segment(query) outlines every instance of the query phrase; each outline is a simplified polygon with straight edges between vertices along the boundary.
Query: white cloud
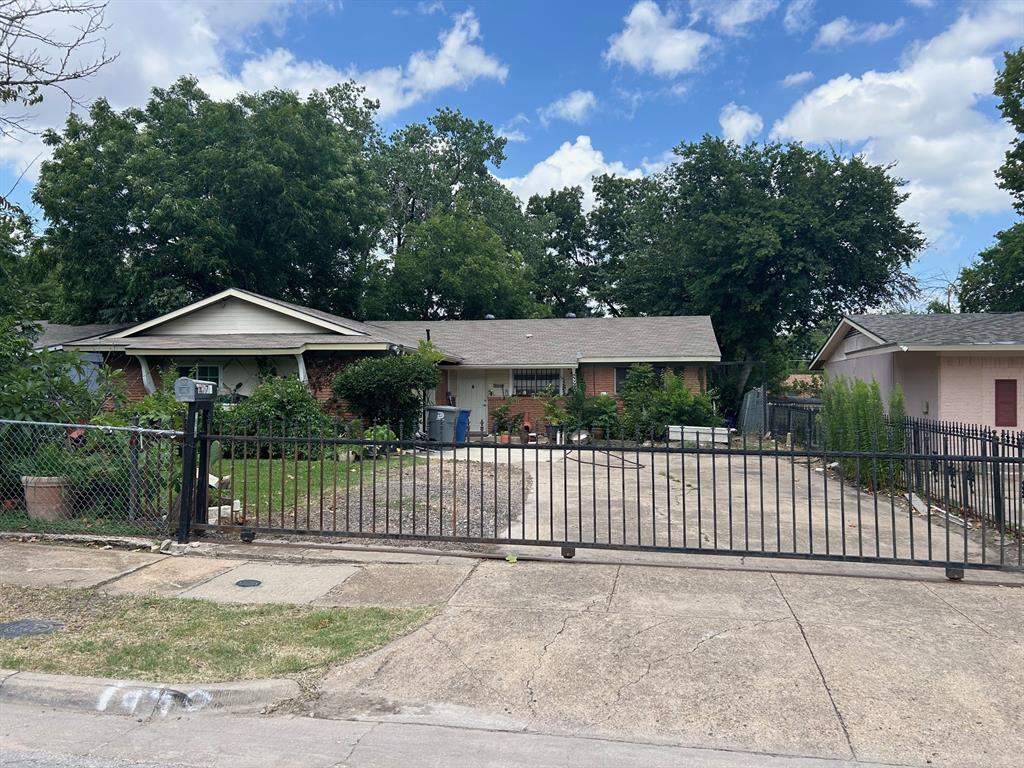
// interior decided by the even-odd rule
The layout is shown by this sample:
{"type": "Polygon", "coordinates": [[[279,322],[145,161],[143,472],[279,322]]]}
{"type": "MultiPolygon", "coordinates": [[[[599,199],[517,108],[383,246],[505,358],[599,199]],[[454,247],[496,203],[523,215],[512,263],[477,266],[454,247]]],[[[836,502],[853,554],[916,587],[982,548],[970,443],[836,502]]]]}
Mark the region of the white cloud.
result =
{"type": "Polygon", "coordinates": [[[899,32],[905,24],[902,18],[892,23],[879,22],[875,23],[855,22],[844,16],[841,16],[828,23],[821,26],[815,39],[814,46],[818,48],[829,47],[836,47],[847,43],[868,42],[876,42],[892,36],[899,32]]]}
{"type": "Polygon", "coordinates": [[[744,33],[746,26],[764,18],[775,10],[779,4],[779,0],[690,0],[693,19],[707,17],[716,30],[727,35],[739,35],[744,33]]]}
{"type": "Polygon", "coordinates": [[[714,41],[710,35],[695,30],[677,27],[678,14],[670,9],[663,13],[654,0],[642,0],[634,5],[624,20],[626,25],[623,30],[609,38],[609,46],[604,55],[606,61],[630,66],[639,71],[650,71],[661,76],[672,76],[695,69],[700,62],[701,53],[714,41]]]}
{"type": "Polygon", "coordinates": [[[797,34],[807,31],[813,24],[812,14],[814,5],[814,0],[791,0],[786,9],[783,22],[785,30],[791,34],[797,34]]]}
{"type": "Polygon", "coordinates": [[[803,96],[772,128],[771,137],[818,143],[843,143],[876,163],[897,163],[893,173],[907,179],[910,197],[903,207],[904,216],[920,222],[929,238],[937,242],[949,231],[951,214],[994,213],[1009,210],[1009,196],[996,186],[994,174],[1015,132],[989,111],[978,110],[978,101],[990,97],[996,72],[995,56],[1006,45],[1024,36],[1024,16],[1013,2],[976,6],[962,14],[948,29],[910,52],[902,68],[886,72],[868,71],[857,77],[848,73],[824,83],[803,96]]]}
{"type": "Polygon", "coordinates": [[[719,117],[719,122],[724,138],[742,145],[751,139],[760,134],[763,129],[763,121],[760,115],[746,108],[731,102],[722,108],[719,117]]]}
{"type": "Polygon", "coordinates": [[[597,106],[597,99],[593,92],[586,90],[575,90],[567,95],[538,110],[541,123],[546,126],[551,120],[560,119],[579,124],[585,121],[597,106]]]}
{"type": "MultiPolygon", "coordinates": [[[[479,46],[480,25],[471,11],[456,16],[450,28],[442,32],[435,50],[414,52],[405,65],[362,71],[352,68],[340,69],[320,61],[303,60],[283,46],[253,53],[249,47],[256,31],[281,32],[290,13],[312,13],[309,6],[282,0],[266,0],[256,3],[227,3],[208,0],[152,0],[146,3],[114,2],[108,7],[106,40],[108,51],[120,53],[118,59],[76,87],[76,94],[84,103],[104,95],[116,110],[144,103],[153,86],[166,87],[184,74],[194,74],[210,95],[226,99],[240,92],[276,87],[290,88],[304,94],[352,77],[367,87],[369,96],[381,99],[384,117],[446,88],[465,88],[480,79],[506,80],[508,68],[479,46]]],[[[39,171],[35,158],[50,155],[37,136],[0,139],[0,171],[15,178],[31,164],[23,184],[32,184],[39,171]]],[[[62,126],[71,107],[66,99],[50,93],[42,104],[27,110],[34,129],[62,126]]],[[[337,5],[317,6],[317,13],[333,11],[337,5]]]]}
{"type": "Polygon", "coordinates": [[[933,8],[936,4],[936,0],[906,0],[910,5],[921,8],[933,8]]]}
{"type": "Polygon", "coordinates": [[[815,77],[812,71],[804,71],[792,73],[788,75],[782,80],[782,84],[786,87],[795,87],[806,83],[810,81],[815,77]]]}
{"type": "Polygon", "coordinates": [[[581,186],[584,191],[584,207],[589,211],[595,203],[592,180],[595,175],[614,174],[630,178],[641,178],[643,174],[642,170],[629,168],[619,161],[606,161],[602,152],[593,147],[589,136],[579,135],[574,143],[565,142],[548,157],[539,162],[523,176],[498,179],[525,203],[533,194],[545,194],[553,189],[560,189],[567,186],[581,186]]]}
{"type": "Polygon", "coordinates": [[[368,97],[380,100],[380,116],[388,117],[436,92],[453,87],[465,89],[478,79],[492,79],[503,83],[508,73],[508,68],[474,42],[480,38],[480,24],[471,10],[455,16],[453,26],[439,35],[439,47],[432,51],[417,51],[410,56],[405,67],[397,66],[361,71],[354,68],[340,69],[319,61],[300,60],[289,50],[279,49],[266,52],[262,56],[245,61],[237,75],[218,72],[201,79],[202,85],[219,98],[227,98],[241,91],[254,91],[277,87],[295,90],[303,94],[349,79],[355,80],[366,87],[368,97]]]}
{"type": "Polygon", "coordinates": [[[435,0],[432,2],[421,1],[413,5],[408,4],[396,6],[392,11],[392,15],[401,17],[411,15],[414,13],[421,15],[432,15],[435,13],[444,11],[444,4],[439,0],[435,0]]]}

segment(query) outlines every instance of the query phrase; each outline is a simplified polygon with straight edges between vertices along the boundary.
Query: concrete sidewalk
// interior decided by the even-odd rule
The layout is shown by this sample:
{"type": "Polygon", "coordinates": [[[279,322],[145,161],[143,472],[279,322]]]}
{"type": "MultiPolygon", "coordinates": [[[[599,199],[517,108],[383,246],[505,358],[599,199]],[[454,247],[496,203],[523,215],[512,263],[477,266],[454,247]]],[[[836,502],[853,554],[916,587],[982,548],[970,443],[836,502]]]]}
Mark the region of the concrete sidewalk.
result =
{"type": "Polygon", "coordinates": [[[438,615],[417,631],[377,651],[333,670],[314,692],[275,716],[264,720],[275,728],[304,727],[309,715],[338,722],[468,729],[493,735],[530,733],[570,739],[599,739],[719,751],[921,766],[1017,766],[1024,746],[1024,590],[1015,575],[970,573],[966,583],[950,583],[936,570],[673,557],[647,559],[641,564],[586,562],[510,562],[449,557],[293,548],[297,562],[245,559],[240,554],[275,555],[274,548],[204,545],[205,558],[0,542],[0,582],[94,587],[104,590],[236,601],[272,600],[330,605],[441,605],[438,615]],[[240,578],[261,578],[265,585],[254,591],[233,586],[240,578]]]}

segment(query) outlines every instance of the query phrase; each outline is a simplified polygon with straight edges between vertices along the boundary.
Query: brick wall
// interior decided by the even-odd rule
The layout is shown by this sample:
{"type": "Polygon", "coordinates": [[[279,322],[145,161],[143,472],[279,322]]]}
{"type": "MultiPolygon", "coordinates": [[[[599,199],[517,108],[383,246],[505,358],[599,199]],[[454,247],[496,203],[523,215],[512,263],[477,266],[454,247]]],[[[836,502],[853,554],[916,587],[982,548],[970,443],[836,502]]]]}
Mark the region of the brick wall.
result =
{"type": "MultiPolygon", "coordinates": [[[[123,382],[126,388],[129,401],[135,402],[141,400],[148,394],[143,381],[141,365],[138,358],[120,353],[107,353],[103,363],[112,369],[121,371],[123,375],[123,382]]],[[[154,384],[158,390],[162,385],[162,378],[159,361],[150,358],[150,369],[154,384]]]]}
{"type": "MultiPolygon", "coordinates": [[[[524,415],[524,423],[529,425],[531,432],[543,432],[544,428],[543,413],[543,402],[537,398],[525,396],[516,398],[516,402],[510,411],[510,415],[519,414],[524,415]]],[[[487,401],[488,419],[487,430],[493,433],[493,418],[494,410],[510,398],[500,397],[489,397],[487,401]]]]}

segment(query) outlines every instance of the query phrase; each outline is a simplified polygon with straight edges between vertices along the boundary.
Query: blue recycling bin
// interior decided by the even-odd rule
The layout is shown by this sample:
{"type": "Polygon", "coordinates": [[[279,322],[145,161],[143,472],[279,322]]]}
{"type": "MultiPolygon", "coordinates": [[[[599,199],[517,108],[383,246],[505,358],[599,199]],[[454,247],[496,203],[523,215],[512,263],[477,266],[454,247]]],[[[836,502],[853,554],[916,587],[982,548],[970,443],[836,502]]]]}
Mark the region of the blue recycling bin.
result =
{"type": "Polygon", "coordinates": [[[466,442],[468,437],[470,421],[471,410],[467,409],[459,409],[455,432],[455,441],[459,443],[466,442]]]}

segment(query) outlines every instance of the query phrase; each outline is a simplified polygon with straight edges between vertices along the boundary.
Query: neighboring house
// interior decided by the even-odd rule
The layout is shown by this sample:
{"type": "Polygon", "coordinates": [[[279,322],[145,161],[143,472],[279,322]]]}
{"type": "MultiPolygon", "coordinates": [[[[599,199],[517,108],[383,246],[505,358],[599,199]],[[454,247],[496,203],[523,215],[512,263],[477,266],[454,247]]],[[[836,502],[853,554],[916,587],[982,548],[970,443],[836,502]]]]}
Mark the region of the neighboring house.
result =
{"type": "MultiPolygon", "coordinates": [[[[194,370],[200,378],[216,381],[224,393],[250,394],[263,374],[296,375],[323,401],[331,399],[330,384],[342,367],[362,356],[416,351],[420,339],[430,339],[445,356],[441,364],[442,379],[434,398],[438,404],[453,404],[470,409],[473,432],[490,425],[490,413],[496,403],[513,395],[532,395],[551,385],[563,392],[581,374],[590,393],[616,394],[630,365],[641,362],[676,370],[695,392],[707,389],[707,366],[720,361],[720,353],[709,317],[591,318],[513,320],[360,322],[236,289],[230,289],[152,320],[64,342],[63,347],[101,356],[107,364],[124,369],[130,396],[140,398],[159,387],[163,376],[187,375],[194,370]]],[[[528,396],[518,401],[530,424],[539,428],[540,404],[528,396]]]]}
{"type": "Polygon", "coordinates": [[[896,385],[903,389],[908,415],[1001,428],[1024,428],[1024,316],[1023,312],[1003,314],[855,315],[844,317],[810,365],[812,370],[823,370],[829,375],[878,382],[885,397],[896,385]]]}
{"type": "MultiPolygon", "coordinates": [[[[34,344],[35,350],[61,351],[66,344],[71,344],[80,340],[121,330],[126,325],[108,324],[64,325],[38,321],[41,332],[34,344]]],[[[90,390],[95,391],[97,384],[97,367],[103,363],[104,356],[101,352],[81,352],[81,358],[85,363],[81,377],[77,371],[70,372],[70,377],[75,380],[83,379],[88,382],[90,390]]]]}

